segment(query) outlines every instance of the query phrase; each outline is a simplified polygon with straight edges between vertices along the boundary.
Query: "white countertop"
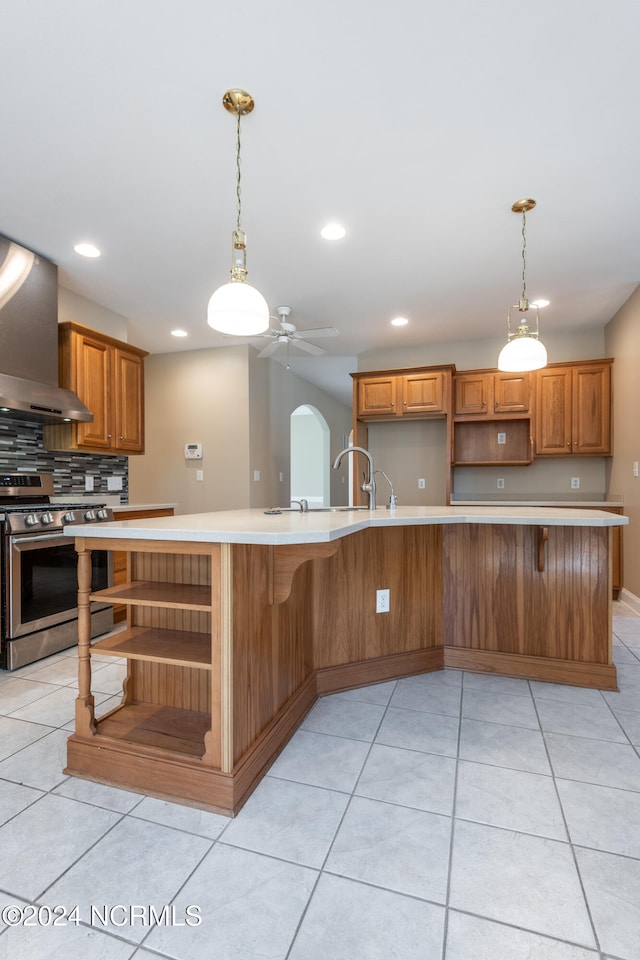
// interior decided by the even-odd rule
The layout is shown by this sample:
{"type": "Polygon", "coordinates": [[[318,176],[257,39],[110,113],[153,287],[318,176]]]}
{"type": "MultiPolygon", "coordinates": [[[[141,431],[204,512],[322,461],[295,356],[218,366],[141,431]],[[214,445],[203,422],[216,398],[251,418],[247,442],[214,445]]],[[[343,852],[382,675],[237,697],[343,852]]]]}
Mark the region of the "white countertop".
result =
{"type": "Polygon", "coordinates": [[[280,514],[266,514],[264,509],[249,509],[93,524],[81,524],[65,527],[64,531],[67,536],[113,539],[217,542],[265,544],[291,544],[330,542],[371,526],[379,527],[386,526],[459,523],[580,526],[604,527],[628,524],[628,518],[601,510],[552,508],[494,505],[490,507],[451,506],[380,508],[373,512],[366,510],[341,510],[334,512],[284,512],[280,514]]]}

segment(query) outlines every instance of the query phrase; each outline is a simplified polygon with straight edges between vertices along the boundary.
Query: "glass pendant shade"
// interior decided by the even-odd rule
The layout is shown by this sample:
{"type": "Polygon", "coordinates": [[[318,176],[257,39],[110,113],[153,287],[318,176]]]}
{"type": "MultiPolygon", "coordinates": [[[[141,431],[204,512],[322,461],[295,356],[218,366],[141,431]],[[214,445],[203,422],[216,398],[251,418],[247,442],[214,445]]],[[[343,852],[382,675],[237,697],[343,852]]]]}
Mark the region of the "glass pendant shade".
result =
{"type": "Polygon", "coordinates": [[[232,279],[214,291],[208,303],[207,320],[209,326],[222,333],[239,336],[251,336],[267,331],[270,323],[269,308],[267,302],[257,289],[245,281],[232,279]]]}
{"type": "Polygon", "coordinates": [[[519,334],[509,341],[501,350],[498,360],[498,369],[507,372],[522,372],[540,369],[547,364],[547,352],[542,342],[536,338],[526,333],[519,334]]]}

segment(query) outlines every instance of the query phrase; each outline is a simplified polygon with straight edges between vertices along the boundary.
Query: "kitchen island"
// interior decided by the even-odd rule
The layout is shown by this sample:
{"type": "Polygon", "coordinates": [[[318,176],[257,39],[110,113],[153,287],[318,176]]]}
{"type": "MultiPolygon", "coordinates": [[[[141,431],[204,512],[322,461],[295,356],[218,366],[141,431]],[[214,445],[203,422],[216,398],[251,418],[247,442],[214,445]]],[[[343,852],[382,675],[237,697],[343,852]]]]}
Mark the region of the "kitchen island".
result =
{"type": "Polygon", "coordinates": [[[467,506],[271,513],[245,510],[77,526],[64,531],[77,539],[79,593],[79,681],[75,732],[68,741],[67,773],[230,814],[238,810],[315,701],[322,694],[447,667],[615,690],[616,675],[611,656],[611,530],[628,519],[599,510],[467,506]],[[97,719],[91,687],[91,651],[127,659],[122,704],[97,719]],[[127,582],[92,594],[90,550],[107,548],[128,553],[127,582]],[[92,644],[89,635],[89,603],[97,598],[127,606],[127,630],[92,644]],[[389,612],[376,613],[376,591],[389,590],[389,612]]]}

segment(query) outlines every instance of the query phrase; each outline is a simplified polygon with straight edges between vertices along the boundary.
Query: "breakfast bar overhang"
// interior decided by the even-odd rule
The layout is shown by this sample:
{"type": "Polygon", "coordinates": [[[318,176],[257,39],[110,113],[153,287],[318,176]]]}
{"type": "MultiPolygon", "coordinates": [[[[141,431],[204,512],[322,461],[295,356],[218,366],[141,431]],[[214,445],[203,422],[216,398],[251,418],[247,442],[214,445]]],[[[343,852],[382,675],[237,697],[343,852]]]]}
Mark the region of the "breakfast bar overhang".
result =
{"type": "Polygon", "coordinates": [[[269,514],[256,509],[108,523],[65,530],[77,540],[79,589],[79,682],[75,731],[69,740],[66,773],[234,815],[320,695],[428,671],[453,668],[614,690],[617,678],[611,655],[611,527],[628,522],[626,517],[597,510],[521,507],[401,507],[394,510],[333,510],[269,514]],[[127,659],[122,704],[98,718],[91,689],[91,652],[127,659]],[[128,583],[92,593],[90,550],[107,548],[128,553],[128,583]],[[127,629],[90,644],[89,603],[98,599],[127,605],[127,629]],[[389,612],[376,613],[376,590],[389,590],[389,612]]]}

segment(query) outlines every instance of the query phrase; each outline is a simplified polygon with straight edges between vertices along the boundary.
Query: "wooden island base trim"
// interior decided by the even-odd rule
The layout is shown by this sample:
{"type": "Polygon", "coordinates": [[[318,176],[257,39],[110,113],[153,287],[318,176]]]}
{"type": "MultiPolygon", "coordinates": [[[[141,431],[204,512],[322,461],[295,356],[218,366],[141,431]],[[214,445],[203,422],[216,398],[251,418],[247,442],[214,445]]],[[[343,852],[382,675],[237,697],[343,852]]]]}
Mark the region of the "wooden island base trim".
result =
{"type": "Polygon", "coordinates": [[[318,669],[315,674],[315,687],[318,695],[323,695],[413,675],[440,670],[444,665],[443,647],[439,646],[394,655],[318,669]]]}
{"type": "Polygon", "coordinates": [[[444,650],[444,667],[504,676],[617,691],[616,669],[614,665],[575,661],[571,662],[555,659],[452,647],[446,646],[444,650]]]}

